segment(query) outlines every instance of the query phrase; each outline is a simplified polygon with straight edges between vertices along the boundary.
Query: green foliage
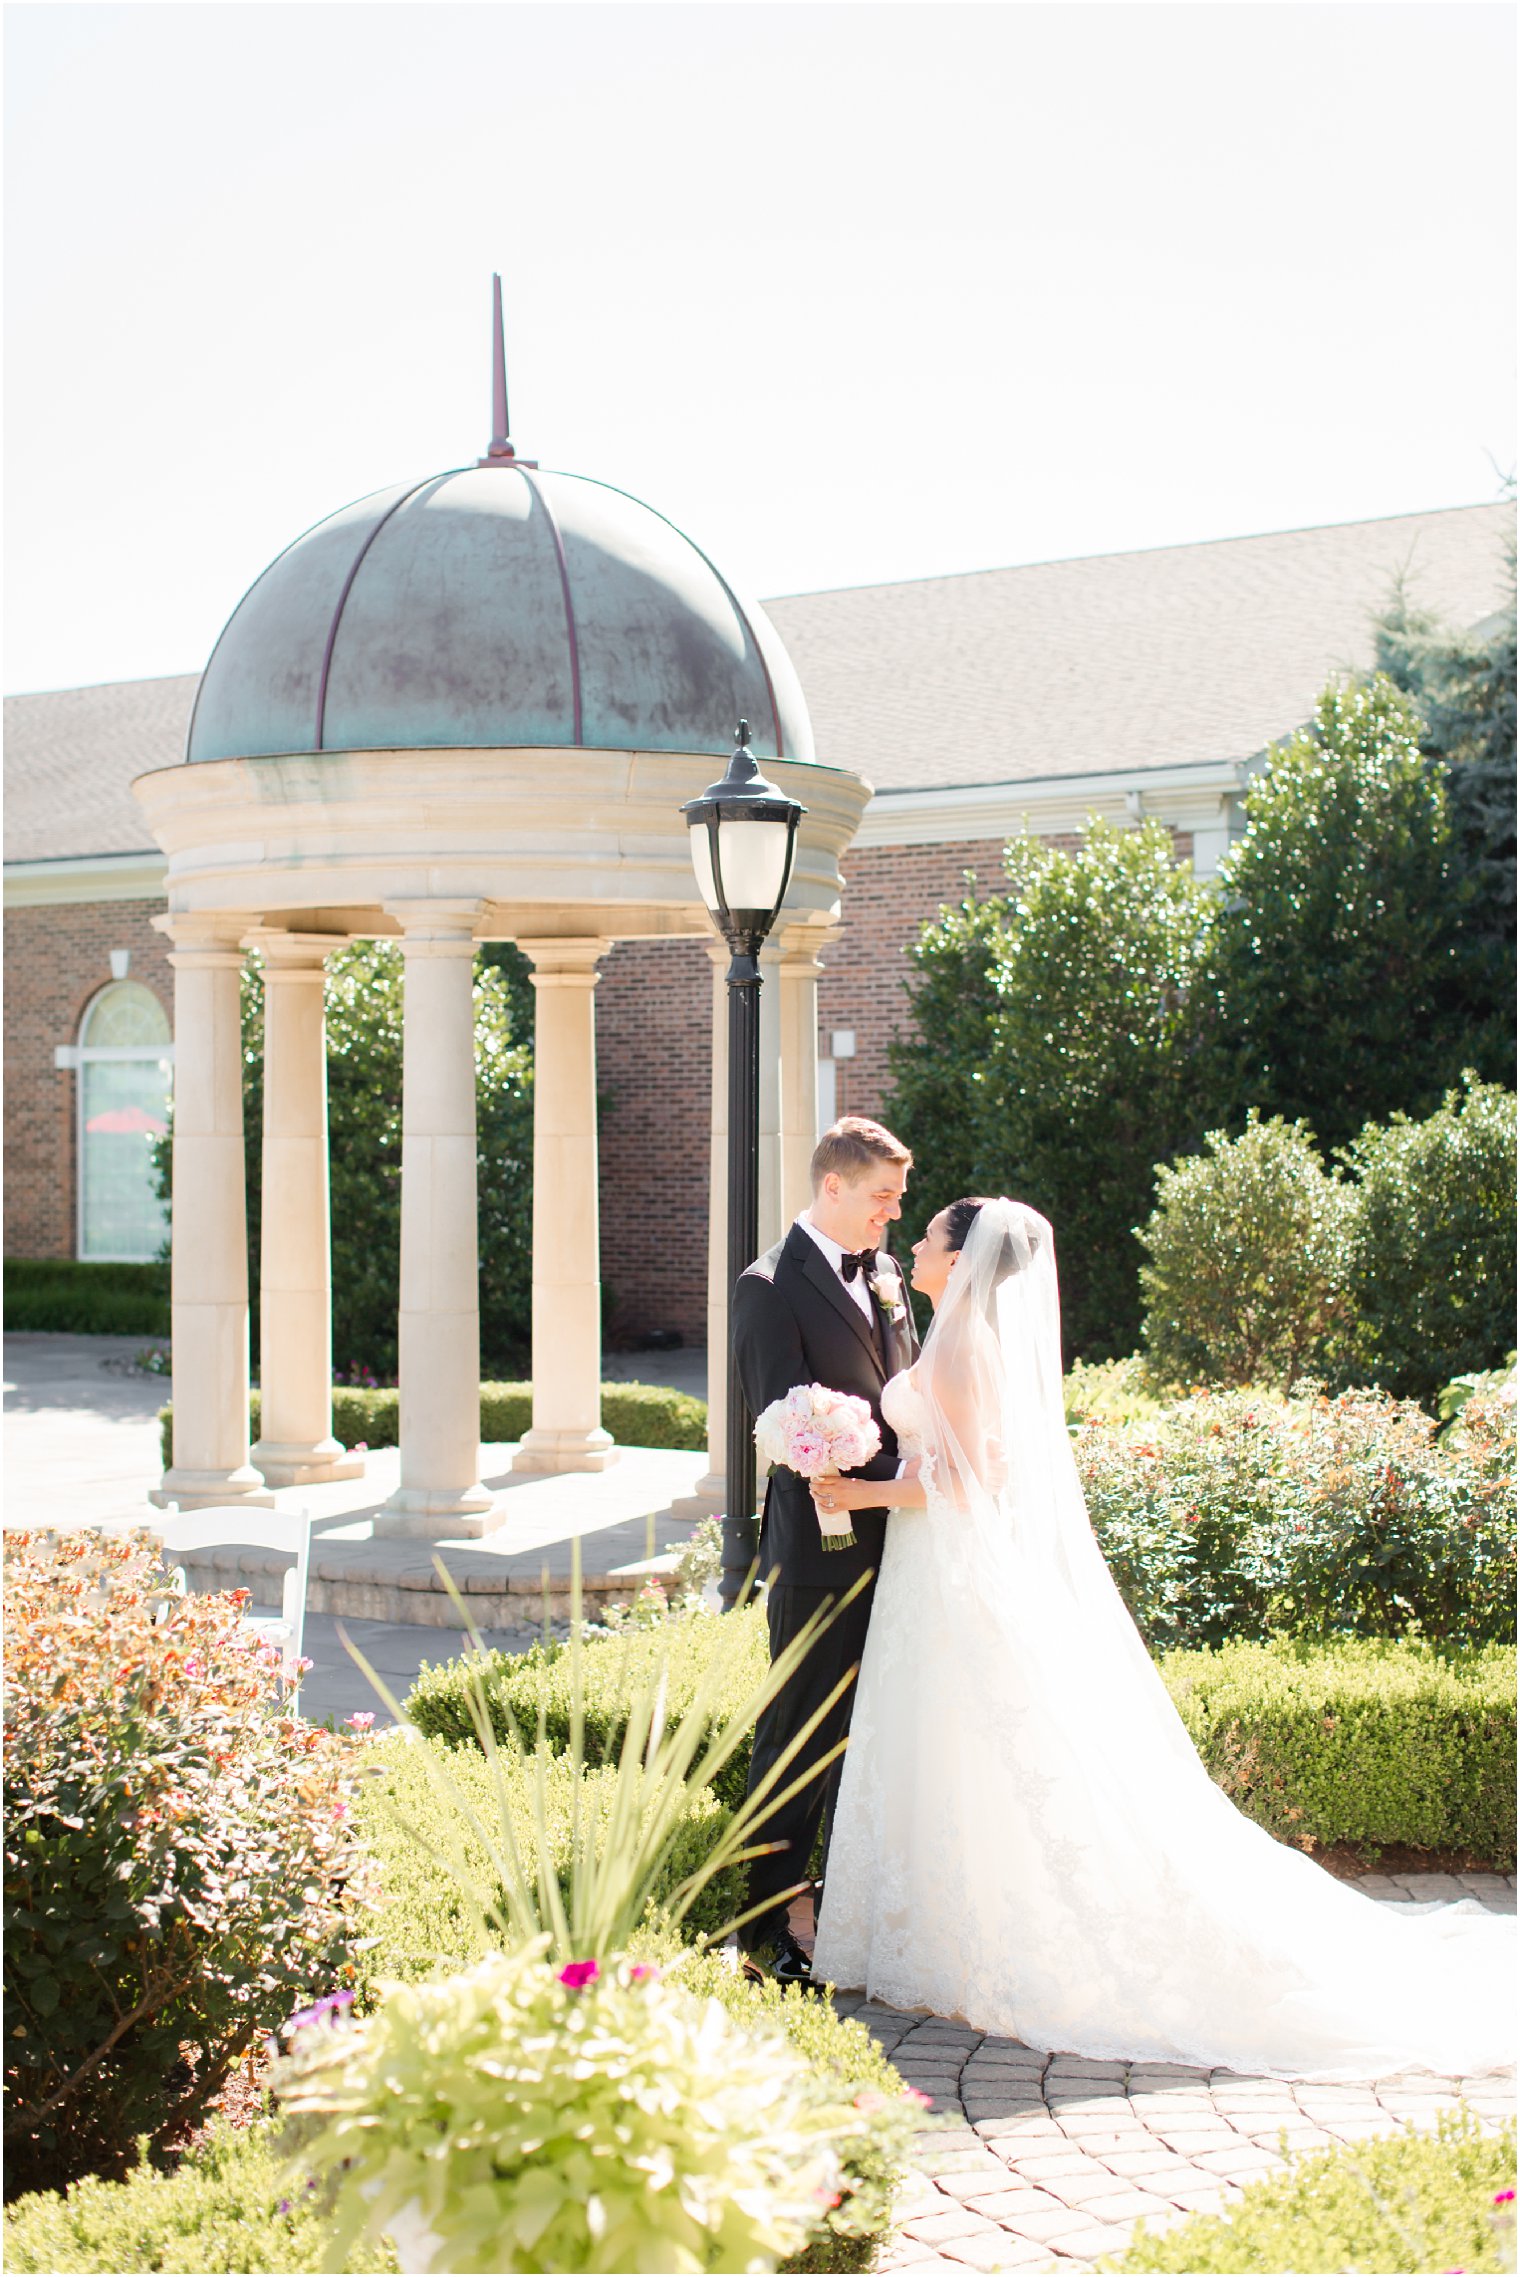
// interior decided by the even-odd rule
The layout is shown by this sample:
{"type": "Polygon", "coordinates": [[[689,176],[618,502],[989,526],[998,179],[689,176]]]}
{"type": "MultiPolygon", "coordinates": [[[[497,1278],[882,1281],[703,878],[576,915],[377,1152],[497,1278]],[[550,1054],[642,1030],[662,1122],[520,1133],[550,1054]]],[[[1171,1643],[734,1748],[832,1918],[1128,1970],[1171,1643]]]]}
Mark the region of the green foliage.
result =
{"type": "Polygon", "coordinates": [[[1138,1236],[1148,1256],[1139,1276],[1147,1307],[1143,1334],[1154,1373],[1173,1382],[1288,1386],[1324,1357],[1326,1341],[1345,1311],[1348,1237],[1353,1205],[1348,1188],[1326,1172],[1306,1125],[1275,1117],[1263,1123],[1252,1108],[1242,1135],[1232,1141],[1222,1129],[1206,1133],[1203,1152],[1156,1168],[1156,1208],[1138,1236]]]}
{"type": "MultiPolygon", "coordinates": [[[[507,1896],[494,1875],[489,1845],[483,1834],[499,1804],[495,1773],[475,1746],[445,1752],[447,1787],[440,1787],[422,1756],[445,1746],[437,1739],[407,1748],[391,1734],[372,1744],[357,1814],[358,1829],[375,1860],[381,1889],[363,1965],[370,1980],[415,1981],[472,1963],[501,1941],[486,1933],[453,1872],[439,1862],[457,1856],[476,1885],[489,1890],[498,1919],[508,1918],[507,1896]]],[[[576,1834],[587,1826],[603,1850],[615,1803],[616,1766],[577,1768],[567,1754],[547,1766],[542,1789],[544,1824],[561,1899],[569,1905],[576,1834]]],[[[665,1905],[726,1833],[731,1813],[708,1793],[693,1798],[652,1886],[651,1903],[665,1905]]],[[[730,1863],[700,1891],[682,1926],[682,1936],[696,1937],[720,1930],[743,1908],[743,1869],[730,1863]]],[[[508,1755],[500,1771],[521,1851],[535,1842],[535,1781],[528,1766],[508,1755]]]]}
{"type": "Polygon", "coordinates": [[[1135,1354],[1099,1363],[1074,1362],[1065,1375],[1063,1390],[1064,1410],[1068,1427],[1091,1423],[1126,1423],[1158,1415],[1166,1402],[1143,1355],[1135,1354]]]}
{"type": "Polygon", "coordinates": [[[1090,1427],[1076,1438],[1076,1457],[1092,1525],[1129,1610],[1153,1651],[1286,1634],[1304,1639],[1415,1634],[1447,1644],[1514,1641],[1515,1423],[1513,1403],[1494,1398],[1469,1402],[1464,1433],[1437,1440],[1435,1421],[1416,1406],[1372,1392],[1281,1401],[1268,1395],[1197,1393],[1147,1424],[1090,1427]]]}
{"type": "MultiPolygon", "coordinates": [[[[651,1684],[664,1680],[663,1710],[667,1731],[697,1712],[713,1729],[729,1718],[762,1677],[769,1659],[763,1608],[756,1606],[720,1618],[702,1609],[677,1615],[653,1629],[632,1629],[583,1645],[579,1665],[564,1645],[539,1644],[523,1655],[490,1652],[479,1665],[492,1732],[504,1744],[514,1736],[531,1747],[541,1726],[553,1752],[571,1748],[578,1705],[586,1760],[609,1763],[623,1746],[633,1705],[651,1684]],[[710,1673],[721,1652],[724,1682],[714,1690],[710,1673]]],[[[458,1659],[434,1668],[425,1663],[404,1705],[418,1730],[456,1747],[479,1744],[470,1708],[470,1662],[458,1659]]],[[[733,1810],[743,1801],[748,1775],[747,1743],[724,1764],[713,1786],[717,1799],[733,1810]]]]}
{"type": "Polygon", "coordinates": [[[1349,1273],[1355,1364],[1391,1391],[1431,1403],[1449,1378],[1493,1368],[1513,1344],[1517,1294],[1515,1257],[1516,1173],[1515,1096],[1496,1085],[1481,1084],[1470,1069],[1436,1112],[1419,1123],[1397,1114],[1387,1125],[1369,1124],[1343,1155],[1358,1183],[1351,1225],[1349,1273]]]}
{"type": "Polygon", "coordinates": [[[359,2238],[416,2222],[437,2241],[432,2257],[452,2272],[750,2269],[803,2246],[838,2187],[838,2142],[859,2119],[780,2033],[740,2028],[714,2000],[700,2004],[648,1962],[589,1964],[582,1975],[556,1967],[537,1943],[517,1953],[493,1955],[445,1983],[395,1987],[371,2017],[301,2029],[275,2083],[288,2110],[324,2122],[300,2154],[305,2165],[348,2164],[340,2182],[335,2255],[359,2238]]]}
{"type": "Polygon", "coordinates": [[[1161,1664],[1170,1693],[1211,1775],[1238,1808],[1279,1839],[1305,1844],[1403,1845],[1468,1854],[1505,1871],[1513,1856],[1516,1830],[1516,1659],[1513,1645],[1443,1652],[1414,1642],[1362,1638],[1320,1647],[1285,1640],[1227,1645],[1214,1652],[1170,1653],[1161,1664]]]}
{"type": "Polygon", "coordinates": [[[139,2134],[163,2143],[199,2113],[243,2050],[290,2011],[293,1995],[351,1968],[352,1914],[362,1894],[361,1861],[348,1831],[352,1748],[281,1709],[275,1652],[238,1628],[243,1593],[186,1599],[173,1595],[153,1541],[80,1531],[62,1536],[16,1532],[4,1538],[8,1632],[5,1758],[6,2184],[11,2191],[124,2167],[139,2134]]]}
{"type": "Polygon", "coordinates": [[[5,1326],[12,1333],[59,1332],[77,1334],[168,1335],[170,1327],[168,1264],[104,1263],[74,1260],[7,1260],[5,1264],[5,1326]]]}
{"type": "MultiPolygon", "coordinates": [[[[329,1113],[333,1355],[340,1374],[395,1371],[399,1275],[403,1012],[403,960],[399,943],[384,939],[353,941],[329,956],[325,989],[329,1113]]],[[[475,1028],[479,1276],[483,1365],[510,1370],[526,1359],[530,1341],[532,1176],[532,1048],[521,1027],[523,995],[520,953],[501,943],[490,957],[476,957],[475,1028]]],[[[250,1259],[259,1256],[263,1095],[263,989],[257,957],[244,972],[242,1002],[246,1181],[250,1259]]],[[[157,1147],[160,1194],[168,1201],[172,1141],[157,1147]]],[[[251,1276],[255,1353],[258,1348],[258,1276],[251,1276]]]]}
{"type": "Polygon", "coordinates": [[[1465,2108],[1456,2114],[1440,2113],[1433,2134],[1405,2130],[1397,2135],[1316,2152],[1292,2161],[1287,2172],[1247,2184],[1239,2203],[1222,2216],[1194,2216],[1155,2238],[1138,2224],[1134,2241],[1122,2259],[1098,2262],[1099,2269],[1125,2272],[1252,2273],[1350,2271],[1405,2272],[1450,2271],[1493,2272],[1514,2267],[1500,2232],[1513,2226],[1496,2216],[1496,2198],[1514,2184],[1516,2137],[1513,2122],[1488,2135],[1465,2108]]]}
{"type": "MultiPolygon", "coordinates": [[[[619,1382],[602,1385],[602,1423],[620,1445],[702,1452],[707,1444],[707,1403],[669,1387],[619,1382]]],[[[399,1445],[399,1393],[397,1389],[333,1386],[333,1431],[345,1446],[377,1449],[399,1445]]],[[[482,1383],[480,1437],[486,1443],[521,1440],[531,1424],[532,1392],[531,1383],[482,1383]]],[[[171,1403],[158,1411],[165,1468],[172,1459],[172,1407],[171,1403]]],[[[260,1434],[261,1398],[257,1390],[250,1393],[250,1432],[255,1442],[260,1434]]]]}
{"type": "Polygon", "coordinates": [[[1447,627],[1415,603],[1402,579],[1377,625],[1378,666],[1413,700],[1422,718],[1421,745],[1427,756],[1445,769],[1461,875],[1457,919],[1466,1053],[1489,1078],[1515,1085],[1516,883],[1516,667],[1515,552],[1512,536],[1508,551],[1509,603],[1476,632],[1447,627]]]}
{"type": "Polygon", "coordinates": [[[884,1115],[915,1150],[914,1226],[960,1192],[1015,1193],[1052,1219],[1061,1244],[1063,1310],[1069,1349],[1102,1358],[1133,1351],[1139,1332],[1136,1225],[1151,1205],[1155,1157],[1192,1143],[1200,1124],[1197,1057],[1209,1010],[1202,977],[1211,894],[1176,858],[1172,835],[1158,823],[1124,831],[1095,819],[1080,849],[1068,852],[1027,837],[1007,847],[1008,890],[994,901],[940,913],[910,953],[919,973],[910,1032],[892,1048],[893,1094],[884,1115]]]}
{"type": "MultiPolygon", "coordinates": [[[[169,2173],[141,2163],[119,2182],[86,2177],[64,2192],[37,2192],[8,2207],[4,2217],[5,2267],[17,2277],[64,2277],[64,2273],[199,2272],[208,2277],[257,2272],[296,2277],[320,2267],[334,2227],[330,2200],[314,2175],[291,2182],[273,2125],[267,2119],[236,2131],[216,2119],[202,2142],[169,2173]]],[[[389,2241],[384,2239],[340,2264],[350,2272],[393,2272],[398,2265],[389,2241]]]]}
{"type": "Polygon", "coordinates": [[[1240,1123],[1250,1108],[1310,1123],[1327,1148],[1347,1144],[1366,1120],[1431,1110],[1470,1054],[1460,1021],[1461,979],[1456,923],[1459,876],[1444,776],[1420,750],[1420,715],[1390,681],[1380,677],[1363,686],[1327,689],[1310,724],[1277,748],[1247,796],[1247,830],[1221,866],[1222,905],[1213,964],[1222,1011],[1212,1095],[1240,1123]]]}

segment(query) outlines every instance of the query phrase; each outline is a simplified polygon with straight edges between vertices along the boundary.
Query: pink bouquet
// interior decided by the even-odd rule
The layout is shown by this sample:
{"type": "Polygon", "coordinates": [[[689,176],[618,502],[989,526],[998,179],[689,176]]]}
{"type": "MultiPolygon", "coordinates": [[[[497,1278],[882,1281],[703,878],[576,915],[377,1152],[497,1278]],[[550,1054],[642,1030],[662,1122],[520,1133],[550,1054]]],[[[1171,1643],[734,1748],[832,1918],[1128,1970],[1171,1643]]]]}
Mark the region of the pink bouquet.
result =
{"type": "MultiPolygon", "coordinates": [[[[755,1438],[758,1455],[772,1465],[784,1465],[809,1481],[860,1467],[881,1449],[880,1431],[866,1400],[815,1384],[797,1387],[768,1406],[755,1422],[755,1438]]],[[[848,1512],[818,1513],[823,1547],[828,1550],[853,1546],[856,1539],[848,1512]]]]}

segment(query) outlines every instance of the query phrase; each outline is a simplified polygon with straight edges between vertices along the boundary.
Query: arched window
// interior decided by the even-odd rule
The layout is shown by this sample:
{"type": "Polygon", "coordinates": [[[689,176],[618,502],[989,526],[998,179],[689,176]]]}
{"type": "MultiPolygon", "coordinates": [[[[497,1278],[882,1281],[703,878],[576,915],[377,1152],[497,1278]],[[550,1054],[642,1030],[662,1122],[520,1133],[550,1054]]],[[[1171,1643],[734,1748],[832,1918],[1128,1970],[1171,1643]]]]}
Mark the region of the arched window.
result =
{"type": "Polygon", "coordinates": [[[167,1214],[157,1195],[151,1144],[167,1130],[173,1058],[169,1021],[156,995],[136,982],[118,980],[95,996],[83,1017],[77,1054],[79,1117],[79,1256],[89,1260],[144,1261],[158,1257],[167,1232],[167,1214]]]}

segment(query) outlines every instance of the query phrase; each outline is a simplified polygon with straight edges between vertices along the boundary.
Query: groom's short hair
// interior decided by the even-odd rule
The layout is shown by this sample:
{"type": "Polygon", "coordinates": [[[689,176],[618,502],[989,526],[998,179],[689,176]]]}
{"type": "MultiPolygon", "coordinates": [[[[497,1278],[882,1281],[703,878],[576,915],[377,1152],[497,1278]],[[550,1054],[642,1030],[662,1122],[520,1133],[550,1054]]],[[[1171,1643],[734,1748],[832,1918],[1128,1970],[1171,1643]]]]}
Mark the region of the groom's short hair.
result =
{"type": "Polygon", "coordinates": [[[810,1162],[812,1190],[817,1193],[825,1176],[833,1171],[852,1184],[870,1173],[877,1163],[910,1168],[913,1158],[910,1150],[883,1126],[865,1117],[847,1116],[836,1121],[821,1137],[810,1162]]]}

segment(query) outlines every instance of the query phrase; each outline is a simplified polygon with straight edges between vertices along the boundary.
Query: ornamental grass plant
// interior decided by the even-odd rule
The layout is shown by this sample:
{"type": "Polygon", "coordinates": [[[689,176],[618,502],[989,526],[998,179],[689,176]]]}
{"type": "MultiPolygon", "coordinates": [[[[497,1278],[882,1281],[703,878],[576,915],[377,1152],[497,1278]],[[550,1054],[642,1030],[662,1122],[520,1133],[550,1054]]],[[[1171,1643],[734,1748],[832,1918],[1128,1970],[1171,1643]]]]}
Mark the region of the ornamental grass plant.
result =
{"type": "MultiPolygon", "coordinates": [[[[646,1627],[629,1625],[614,1637],[585,1643],[574,1657],[566,1645],[548,1641],[516,1655],[493,1651],[479,1658],[423,1667],[405,1703],[407,1717],[421,1731],[456,1745],[479,1745],[475,1708],[482,1700],[496,1744],[505,1745],[512,1736],[531,1747],[540,1730],[553,1753],[568,1749],[578,1714],[584,1760],[595,1764],[613,1759],[622,1747],[634,1704],[655,1683],[663,1685],[663,1722],[670,1732],[697,1718],[703,1730],[731,1721],[764,1678],[769,1652],[763,1608],[754,1605],[718,1619],[701,1608],[688,1609],[646,1627]]],[[[748,1731],[714,1773],[713,1792],[729,1808],[738,1808],[744,1797],[748,1773],[748,1731]]]]}
{"type": "Polygon", "coordinates": [[[140,2135],[159,2147],[199,2116],[246,2048],[281,2022],[299,1997],[350,1976],[366,1865],[353,1840],[354,1752],[349,1743],[301,1721],[282,1690],[277,1655],[238,1626],[245,1593],[188,1598],[175,1595],[153,1539],[80,1532],[6,1534],[4,1548],[8,1640],[4,1723],[6,2193],[127,2168],[140,2135]]]}
{"type": "Polygon", "coordinates": [[[769,1810],[797,1786],[791,1767],[833,1694],[684,1874],[676,1866],[695,1811],[748,1740],[755,1718],[829,1622],[822,1615],[748,1685],[734,1672],[751,1648],[743,1622],[722,1622],[682,1718],[668,1717],[669,1667],[657,1660],[628,1692],[617,1757],[587,1782],[582,1639],[577,1602],[568,1647],[569,1733],[558,1749],[541,1723],[530,1749],[512,1715],[498,1741],[474,1633],[464,1689],[478,1752],[458,1759],[421,1733],[367,1669],[402,1723],[385,1747],[409,1750],[443,1805],[425,1824],[390,1803],[397,1823],[457,1892],[484,1956],[467,1969],[420,1984],[378,1983],[371,2013],[302,2018],[274,2085],[301,2129],[294,2155],[304,2165],[343,2161],[333,2253],[368,2231],[393,2228],[411,2265],[458,2269],[659,2270],[763,2268],[803,2245],[840,2198],[838,2143],[859,2136],[863,2116],[777,2032],[748,2027],[629,1949],[655,1917],[663,1934],[679,1935],[721,1876],[758,1854],[769,1810]],[[568,1802],[568,1832],[555,1822],[554,1797],[568,1802]],[[476,1807],[482,1767],[490,1802],[476,1807]]]}

